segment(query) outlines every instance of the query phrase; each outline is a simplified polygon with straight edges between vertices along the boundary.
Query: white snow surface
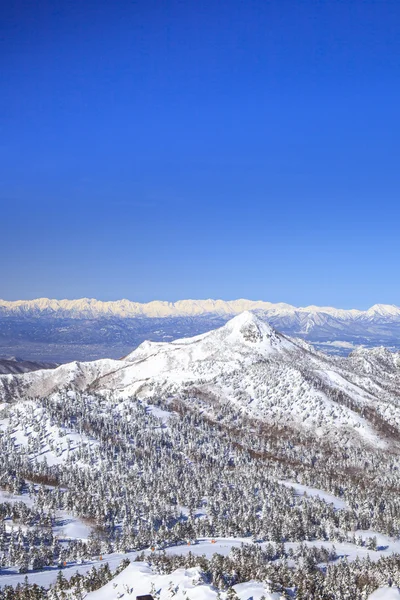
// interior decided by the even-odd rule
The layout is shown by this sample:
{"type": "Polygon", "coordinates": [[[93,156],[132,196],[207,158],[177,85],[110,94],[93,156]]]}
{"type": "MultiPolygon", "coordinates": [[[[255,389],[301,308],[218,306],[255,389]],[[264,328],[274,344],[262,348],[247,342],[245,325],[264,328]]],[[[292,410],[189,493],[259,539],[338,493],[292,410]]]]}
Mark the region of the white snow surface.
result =
{"type": "MultiPolygon", "coordinates": [[[[169,600],[171,596],[169,589],[172,583],[175,592],[174,599],[183,600],[188,596],[191,600],[216,600],[218,590],[204,583],[200,570],[196,567],[188,569],[178,569],[170,574],[163,575],[154,573],[146,563],[133,562],[115,578],[102,588],[87,595],[87,600],[113,600],[121,597],[126,598],[149,594],[153,583],[156,590],[160,590],[160,600],[169,600]]],[[[249,600],[252,596],[253,600],[260,600],[262,595],[267,600],[278,600],[279,594],[266,592],[263,584],[253,581],[244,583],[233,586],[241,600],[249,600]]]]}
{"type": "Polygon", "coordinates": [[[376,590],[369,596],[367,600],[400,600],[400,589],[397,587],[383,587],[376,590]]]}
{"type": "Polygon", "coordinates": [[[280,480],[277,482],[295,490],[297,494],[302,496],[306,495],[310,497],[317,497],[329,504],[333,504],[337,510],[348,509],[348,505],[345,501],[322,490],[294,482],[285,480],[280,480]]]}
{"type": "MultiPolygon", "coordinates": [[[[357,557],[365,559],[368,555],[372,562],[378,561],[382,556],[390,556],[393,552],[400,553],[400,541],[379,534],[373,531],[356,531],[355,534],[364,538],[376,536],[380,550],[374,551],[368,549],[364,546],[360,546],[350,543],[341,543],[315,540],[302,542],[308,546],[323,547],[331,550],[334,546],[338,557],[346,557],[350,561],[354,561],[357,557]]],[[[190,551],[193,555],[200,556],[205,555],[209,560],[215,552],[227,557],[233,547],[240,547],[242,543],[252,543],[250,538],[220,538],[216,537],[213,544],[211,538],[201,538],[196,544],[166,547],[165,552],[170,555],[187,555],[190,551]]],[[[83,574],[87,573],[94,564],[97,568],[107,561],[113,571],[125,557],[134,562],[138,552],[129,552],[125,554],[115,554],[103,555],[103,560],[90,560],[81,564],[69,562],[63,570],[64,577],[69,578],[78,571],[83,574]]],[[[51,584],[55,583],[59,569],[55,566],[41,571],[27,573],[29,581],[48,588],[51,584]]],[[[0,572],[0,587],[10,585],[15,586],[19,583],[23,583],[26,575],[20,574],[14,569],[5,569],[0,572]]],[[[112,581],[122,583],[118,590],[122,591],[124,584],[130,584],[132,571],[136,573],[134,565],[144,565],[135,561],[124,573],[128,574],[129,582],[122,574],[112,581]]],[[[111,582],[88,597],[98,600],[116,598],[116,596],[100,596],[94,595],[107,590],[107,594],[114,589],[111,582]]],[[[234,587],[239,594],[238,588],[244,593],[245,588],[249,583],[250,587],[256,586],[259,591],[257,598],[263,595],[261,583],[247,582],[234,587]]],[[[160,576],[146,570],[148,577],[145,584],[151,586],[152,577],[165,577],[168,585],[171,580],[171,575],[160,576]]],[[[286,542],[285,546],[286,550],[290,548],[297,549],[301,542],[286,542]]],[[[161,586],[161,579],[154,580],[157,590],[161,586]],[[158,588],[156,584],[158,580],[160,583],[158,588]]],[[[239,593],[241,600],[248,600],[252,594],[245,596],[239,593]]],[[[145,591],[136,593],[133,596],[149,593],[150,586],[145,591]]],[[[152,553],[150,549],[146,551],[150,561],[152,553]]],[[[270,542],[262,542],[259,546],[264,547],[270,542]]],[[[206,592],[208,586],[200,586],[206,592]]],[[[180,579],[183,570],[179,569],[180,579]]],[[[136,592],[135,583],[131,583],[136,592]]],[[[191,592],[188,596],[194,600],[191,592]]]]}
{"type": "Polygon", "coordinates": [[[34,499],[26,494],[17,495],[7,491],[0,489],[0,503],[7,503],[14,504],[18,502],[22,502],[30,507],[34,505],[34,499]]]}
{"type": "Polygon", "coordinates": [[[79,539],[84,541],[88,540],[91,531],[91,527],[84,522],[67,511],[56,511],[55,518],[56,516],[56,524],[52,531],[62,540],[68,540],[79,539]]]}
{"type": "MultiPolygon", "coordinates": [[[[79,539],[85,541],[88,539],[92,528],[81,519],[66,511],[61,510],[57,510],[54,512],[55,524],[53,528],[53,532],[61,540],[66,540],[79,539]]],[[[16,494],[0,489],[0,503],[7,503],[14,504],[21,501],[29,507],[34,507],[36,496],[31,496],[27,493],[20,494],[16,494]]],[[[10,527],[14,524],[7,519],[5,522],[7,527],[10,522],[10,527]]],[[[26,525],[21,527],[26,529],[26,525]]],[[[21,526],[20,523],[16,528],[21,526]]]]}

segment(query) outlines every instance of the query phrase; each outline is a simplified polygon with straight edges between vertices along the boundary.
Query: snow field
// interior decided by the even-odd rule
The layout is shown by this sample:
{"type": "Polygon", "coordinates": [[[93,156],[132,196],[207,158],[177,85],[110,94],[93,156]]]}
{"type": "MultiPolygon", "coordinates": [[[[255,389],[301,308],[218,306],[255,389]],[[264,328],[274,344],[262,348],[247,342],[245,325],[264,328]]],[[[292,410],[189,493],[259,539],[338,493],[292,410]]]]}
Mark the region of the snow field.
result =
{"type": "MultiPolygon", "coordinates": [[[[215,600],[217,596],[217,590],[203,582],[201,574],[197,567],[189,569],[178,569],[170,574],[163,575],[155,574],[146,563],[131,563],[127,568],[105,586],[97,591],[88,593],[87,600],[112,600],[122,598],[126,599],[151,593],[152,588],[158,592],[160,600],[169,600],[172,596],[177,600],[215,600]]],[[[263,596],[268,600],[278,600],[281,595],[268,593],[262,583],[251,581],[233,586],[240,600],[259,600],[263,596]]],[[[225,599],[226,593],[221,593],[221,597],[225,599]]]]}

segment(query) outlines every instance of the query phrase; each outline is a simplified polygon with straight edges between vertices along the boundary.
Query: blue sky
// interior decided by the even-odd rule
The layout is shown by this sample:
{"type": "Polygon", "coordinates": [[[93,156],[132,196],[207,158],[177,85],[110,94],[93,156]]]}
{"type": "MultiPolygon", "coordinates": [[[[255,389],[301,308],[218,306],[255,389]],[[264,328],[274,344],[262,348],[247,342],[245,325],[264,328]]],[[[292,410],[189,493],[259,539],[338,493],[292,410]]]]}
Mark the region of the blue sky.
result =
{"type": "Polygon", "coordinates": [[[0,250],[2,258],[0,297],[7,299],[49,297],[149,300],[192,298],[247,298],[289,302],[297,305],[318,304],[365,308],[376,302],[400,304],[399,256],[400,70],[400,3],[396,0],[311,1],[285,0],[216,0],[60,1],[3,1],[0,28],[1,113],[0,146],[0,250]]]}

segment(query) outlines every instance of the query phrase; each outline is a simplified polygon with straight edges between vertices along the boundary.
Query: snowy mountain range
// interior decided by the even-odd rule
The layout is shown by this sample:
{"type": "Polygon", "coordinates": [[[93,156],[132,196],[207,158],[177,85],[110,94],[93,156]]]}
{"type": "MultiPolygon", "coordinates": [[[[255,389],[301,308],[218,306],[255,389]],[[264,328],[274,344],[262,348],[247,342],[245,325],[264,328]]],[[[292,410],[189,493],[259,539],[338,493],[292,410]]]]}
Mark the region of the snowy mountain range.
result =
{"type": "Polygon", "coordinates": [[[104,359],[92,362],[75,362],[63,365],[53,370],[44,370],[18,375],[4,375],[0,377],[0,400],[14,400],[47,396],[65,389],[88,393],[96,393],[106,397],[111,393],[122,398],[154,399],[160,396],[181,402],[188,408],[201,406],[202,410],[211,414],[222,404],[227,404],[235,413],[281,425],[289,424],[318,436],[339,436],[342,441],[349,438],[378,446],[397,443],[400,419],[400,353],[393,353],[383,348],[355,350],[347,359],[322,354],[302,340],[289,338],[277,332],[261,317],[246,310],[218,329],[195,337],[176,340],[168,343],[146,341],[122,360],[104,359]]]}
{"type": "Polygon", "coordinates": [[[300,337],[312,343],[317,348],[333,354],[346,355],[358,345],[370,347],[383,345],[400,350],[400,308],[392,305],[376,305],[365,311],[312,306],[297,308],[288,304],[246,300],[225,301],[221,300],[184,300],[174,303],[156,301],[144,304],[124,300],[113,302],[103,302],[92,299],[66,300],[52,300],[44,299],[10,302],[0,300],[0,357],[18,355],[30,360],[46,362],[69,362],[75,360],[92,360],[105,357],[120,358],[145,340],[166,341],[197,335],[219,327],[235,315],[247,310],[255,311],[277,329],[287,335],[300,337]]]}
{"type": "Polygon", "coordinates": [[[126,299],[105,302],[94,299],[85,298],[73,300],[59,300],[44,298],[39,299],[11,301],[0,300],[0,316],[40,316],[49,315],[61,318],[90,318],[94,319],[102,317],[134,318],[139,317],[159,318],[174,317],[189,317],[209,315],[229,316],[241,313],[246,310],[260,310],[265,311],[271,316],[275,316],[284,319],[292,319],[305,329],[309,326],[309,318],[316,324],[327,317],[343,322],[360,321],[366,322],[392,320],[400,322],[400,308],[394,305],[377,304],[365,311],[354,309],[347,310],[328,307],[307,306],[298,308],[286,303],[274,303],[241,299],[229,301],[208,299],[204,300],[183,300],[175,302],[157,301],[146,303],[133,302],[126,299]]]}

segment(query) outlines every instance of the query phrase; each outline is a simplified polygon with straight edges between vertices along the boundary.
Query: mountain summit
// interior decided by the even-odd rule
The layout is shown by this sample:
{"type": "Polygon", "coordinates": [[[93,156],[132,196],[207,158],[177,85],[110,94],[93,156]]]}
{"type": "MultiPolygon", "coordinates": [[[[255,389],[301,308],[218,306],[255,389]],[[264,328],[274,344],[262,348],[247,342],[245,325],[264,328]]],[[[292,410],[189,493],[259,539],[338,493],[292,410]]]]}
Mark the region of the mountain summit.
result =
{"type": "Polygon", "coordinates": [[[244,355],[265,354],[281,351],[297,351],[297,346],[279,333],[264,320],[250,311],[246,311],[232,319],[220,328],[195,337],[179,339],[169,343],[144,342],[137,349],[127,356],[126,360],[133,362],[149,358],[156,353],[163,353],[172,354],[171,360],[176,363],[183,353],[189,356],[192,363],[212,359],[218,362],[223,357],[232,356],[236,354],[244,355]]]}

